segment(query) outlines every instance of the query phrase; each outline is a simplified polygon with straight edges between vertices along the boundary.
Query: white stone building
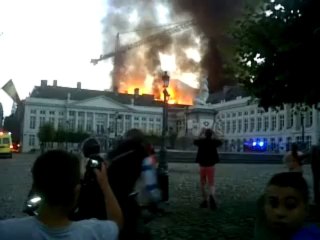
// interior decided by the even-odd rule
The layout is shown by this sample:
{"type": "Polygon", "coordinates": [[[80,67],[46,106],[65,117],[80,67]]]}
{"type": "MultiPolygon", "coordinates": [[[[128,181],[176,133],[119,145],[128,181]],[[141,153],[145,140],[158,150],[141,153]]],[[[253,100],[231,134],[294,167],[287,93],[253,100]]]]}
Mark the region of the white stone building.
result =
{"type": "MultiPolygon", "coordinates": [[[[243,152],[243,147],[245,142],[258,142],[263,141],[267,146],[269,152],[285,152],[293,142],[299,143],[302,142],[302,135],[301,114],[296,114],[290,106],[286,105],[277,111],[270,109],[266,112],[256,104],[251,102],[251,98],[245,96],[244,92],[237,87],[229,87],[209,98],[213,104],[191,107],[188,111],[186,120],[188,128],[187,132],[192,132],[192,136],[198,134],[202,127],[212,127],[224,141],[223,151],[231,152],[243,152]]],[[[308,147],[314,144],[318,144],[320,135],[320,113],[314,108],[303,113],[304,131],[304,141],[308,147]]],[[[180,122],[179,126],[185,127],[185,123],[180,122]]]]}
{"type": "Polygon", "coordinates": [[[73,88],[59,87],[56,80],[52,86],[48,86],[46,80],[41,80],[41,86],[35,87],[29,97],[25,99],[25,104],[23,126],[22,141],[23,151],[27,152],[33,149],[39,149],[39,141],[37,135],[40,126],[46,122],[52,123],[56,129],[61,128],[69,129],[75,131],[82,131],[90,133],[94,135],[107,135],[111,138],[122,135],[127,130],[133,128],[138,128],[148,133],[161,134],[162,126],[162,110],[161,103],[155,102],[152,95],[132,95],[101,91],[81,89],[81,84],[77,83],[77,88],[73,88]]]}
{"type": "MultiPolygon", "coordinates": [[[[56,80],[51,87],[46,81],[42,79],[41,86],[35,87],[29,97],[25,99],[24,109],[22,141],[23,151],[26,152],[32,149],[40,149],[37,134],[41,125],[46,122],[52,123],[56,129],[61,127],[75,131],[83,131],[95,135],[106,135],[110,138],[121,135],[130,128],[137,128],[149,133],[160,135],[162,130],[162,103],[155,101],[153,95],[141,95],[137,92],[133,95],[82,89],[79,82],[76,88],[59,87],[56,80]]],[[[266,112],[251,101],[239,87],[227,87],[222,91],[211,95],[208,100],[211,104],[191,106],[170,105],[168,116],[168,127],[177,132],[179,137],[187,136],[191,138],[197,137],[202,128],[212,128],[224,142],[223,150],[229,152],[242,152],[246,141],[263,141],[267,146],[267,150],[271,152],[283,152],[287,150],[289,145],[294,142],[301,142],[302,131],[300,115],[296,115],[288,105],[276,112],[270,109],[266,112]]],[[[318,143],[320,135],[320,114],[315,108],[303,113],[304,119],[304,127],[305,136],[304,141],[310,146],[318,143]]]]}

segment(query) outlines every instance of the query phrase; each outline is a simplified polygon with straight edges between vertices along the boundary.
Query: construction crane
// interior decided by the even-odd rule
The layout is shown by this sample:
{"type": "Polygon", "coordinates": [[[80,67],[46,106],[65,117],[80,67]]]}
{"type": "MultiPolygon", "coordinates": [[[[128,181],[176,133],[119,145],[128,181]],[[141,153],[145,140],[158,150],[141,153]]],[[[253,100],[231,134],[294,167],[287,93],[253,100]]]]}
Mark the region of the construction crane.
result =
{"type": "Polygon", "coordinates": [[[91,59],[91,63],[95,65],[99,62],[106,59],[113,57],[114,57],[118,54],[120,54],[137,47],[156,40],[162,35],[167,34],[169,35],[177,33],[187,29],[196,23],[192,20],[188,20],[178,24],[171,24],[169,25],[174,25],[174,27],[166,29],[162,31],[147,37],[134,43],[123,46],[120,46],[119,41],[119,32],[117,35],[117,42],[115,51],[102,55],[97,59],[91,59]]]}

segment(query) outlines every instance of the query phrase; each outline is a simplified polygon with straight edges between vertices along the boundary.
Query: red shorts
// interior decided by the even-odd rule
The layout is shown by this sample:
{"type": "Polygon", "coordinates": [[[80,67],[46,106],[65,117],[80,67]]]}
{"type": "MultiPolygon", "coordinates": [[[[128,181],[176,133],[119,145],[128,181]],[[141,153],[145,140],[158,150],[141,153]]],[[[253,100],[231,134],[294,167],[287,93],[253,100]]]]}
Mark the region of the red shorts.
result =
{"type": "Polygon", "coordinates": [[[200,177],[201,185],[205,185],[207,182],[209,185],[210,186],[214,186],[214,182],[215,168],[214,166],[210,167],[200,167],[200,177]]]}

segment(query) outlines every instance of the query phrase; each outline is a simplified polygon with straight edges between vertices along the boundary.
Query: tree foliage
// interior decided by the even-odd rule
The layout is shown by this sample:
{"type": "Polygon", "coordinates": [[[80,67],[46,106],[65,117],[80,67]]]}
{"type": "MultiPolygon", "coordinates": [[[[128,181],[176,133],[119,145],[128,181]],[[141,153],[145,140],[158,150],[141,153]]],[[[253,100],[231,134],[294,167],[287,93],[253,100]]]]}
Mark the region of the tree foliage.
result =
{"type": "Polygon", "coordinates": [[[239,21],[233,35],[237,43],[235,65],[238,79],[259,102],[260,106],[265,108],[281,106],[286,103],[293,104],[304,104],[311,106],[320,102],[319,86],[320,46],[320,15],[318,11],[320,8],[320,0],[265,0],[263,4],[257,9],[251,9],[245,17],[239,21]]]}
{"type": "Polygon", "coordinates": [[[55,131],[54,126],[50,123],[45,123],[39,128],[38,137],[40,142],[43,143],[53,142],[55,137],[55,131]]]}

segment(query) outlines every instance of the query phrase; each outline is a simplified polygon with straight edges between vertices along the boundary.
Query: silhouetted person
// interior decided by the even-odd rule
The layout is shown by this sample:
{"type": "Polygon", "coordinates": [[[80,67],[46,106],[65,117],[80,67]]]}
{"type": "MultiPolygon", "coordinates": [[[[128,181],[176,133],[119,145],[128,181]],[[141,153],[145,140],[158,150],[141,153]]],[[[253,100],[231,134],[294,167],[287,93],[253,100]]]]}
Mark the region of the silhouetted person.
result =
{"type": "Polygon", "coordinates": [[[303,164],[303,160],[305,157],[302,152],[298,151],[298,145],[295,143],[294,142],[291,146],[291,151],[290,151],[284,156],[283,161],[290,172],[298,172],[302,174],[303,172],[303,167],[302,169],[303,164]]]}
{"type": "Polygon", "coordinates": [[[117,239],[119,230],[123,224],[123,219],[121,210],[117,201],[111,189],[106,172],[106,167],[103,163],[101,171],[96,169],[95,172],[97,182],[104,196],[105,208],[108,213],[108,217],[110,221],[105,220],[101,221],[92,219],[73,222],[69,220],[69,215],[74,209],[76,205],[80,189],[80,163],[78,158],[74,155],[62,150],[53,150],[45,153],[38,157],[35,162],[32,169],[33,185],[36,192],[41,198],[41,204],[38,210],[38,216],[32,216],[16,219],[12,219],[0,221],[0,236],[1,240],[21,239],[29,240],[40,239],[46,240],[53,239],[60,239],[71,240],[69,239],[86,240],[91,239],[98,240],[117,239]]]}
{"type": "Polygon", "coordinates": [[[201,188],[203,199],[202,204],[201,202],[200,207],[204,208],[208,207],[208,198],[206,190],[206,185],[209,185],[210,191],[209,198],[209,202],[211,209],[216,209],[216,202],[214,198],[215,194],[215,183],[214,179],[215,175],[215,164],[219,162],[219,156],[217,150],[222,144],[220,140],[212,138],[214,132],[210,129],[206,129],[208,130],[203,129],[198,139],[194,141],[194,145],[198,146],[198,150],[196,160],[200,167],[200,180],[201,188]],[[203,136],[204,133],[204,138],[203,136]]]}

